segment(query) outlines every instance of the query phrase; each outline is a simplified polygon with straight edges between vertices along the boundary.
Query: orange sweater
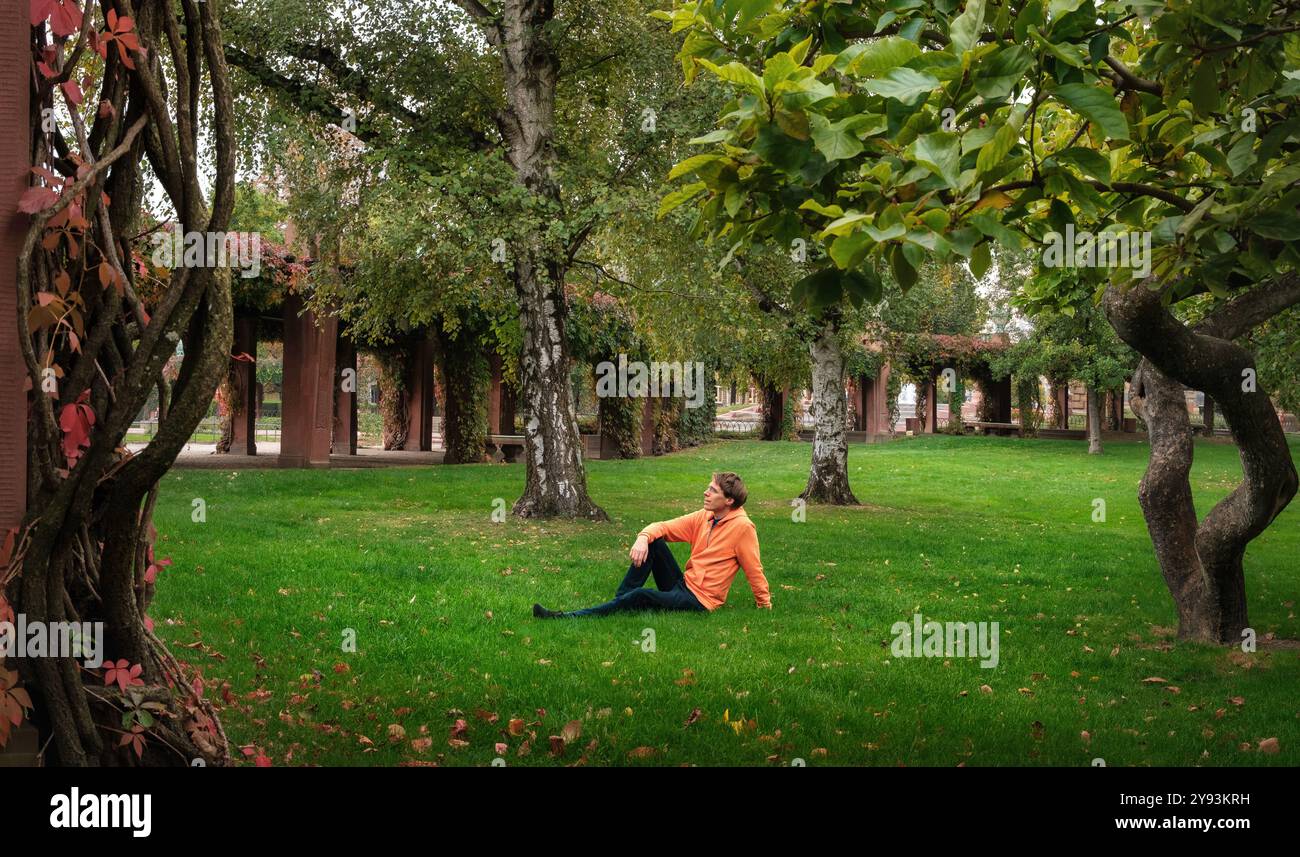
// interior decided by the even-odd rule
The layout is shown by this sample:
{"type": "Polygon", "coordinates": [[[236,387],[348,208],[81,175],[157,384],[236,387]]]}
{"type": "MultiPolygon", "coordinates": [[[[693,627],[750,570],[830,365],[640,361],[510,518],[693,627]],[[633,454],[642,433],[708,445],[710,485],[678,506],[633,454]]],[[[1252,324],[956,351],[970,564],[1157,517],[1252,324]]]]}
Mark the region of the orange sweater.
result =
{"type": "Polygon", "coordinates": [[[724,603],[738,568],[743,568],[756,600],[756,607],[771,608],[769,589],[762,568],[755,525],[742,508],[728,513],[712,526],[714,514],[704,509],[670,520],[651,524],[640,532],[650,541],[663,537],[670,542],[690,542],[691,554],[684,571],[686,585],[710,612],[724,603]]]}

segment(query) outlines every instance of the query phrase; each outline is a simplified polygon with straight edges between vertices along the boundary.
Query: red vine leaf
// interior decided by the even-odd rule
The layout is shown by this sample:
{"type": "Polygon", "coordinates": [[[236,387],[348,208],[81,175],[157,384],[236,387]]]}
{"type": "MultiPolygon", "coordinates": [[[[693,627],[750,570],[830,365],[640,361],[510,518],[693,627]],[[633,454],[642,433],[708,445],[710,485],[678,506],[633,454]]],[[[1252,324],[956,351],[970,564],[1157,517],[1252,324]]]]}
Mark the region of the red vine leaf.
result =
{"type": "Polygon", "coordinates": [[[68,36],[79,31],[83,21],[82,11],[74,0],[32,0],[30,10],[30,21],[33,26],[38,26],[48,19],[55,36],[60,37],[68,36]]]}
{"type": "Polygon", "coordinates": [[[35,214],[54,205],[59,200],[59,194],[47,187],[35,186],[25,191],[19,202],[19,211],[30,214],[35,214]]]}

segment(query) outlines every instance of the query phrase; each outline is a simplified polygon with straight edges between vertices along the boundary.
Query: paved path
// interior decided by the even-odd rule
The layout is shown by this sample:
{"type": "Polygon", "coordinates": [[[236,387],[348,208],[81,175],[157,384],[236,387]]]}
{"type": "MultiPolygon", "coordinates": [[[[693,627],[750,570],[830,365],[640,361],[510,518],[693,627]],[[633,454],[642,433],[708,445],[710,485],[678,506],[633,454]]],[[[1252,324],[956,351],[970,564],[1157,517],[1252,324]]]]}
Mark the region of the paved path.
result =
{"type": "MultiPolygon", "coordinates": [[[[246,455],[216,454],[215,444],[203,443],[190,443],[185,446],[177,458],[174,466],[185,468],[228,469],[232,470],[253,469],[272,469],[280,467],[279,459],[280,445],[279,441],[260,441],[257,445],[258,454],[253,456],[246,455]]],[[[331,468],[357,468],[428,465],[443,463],[443,450],[429,452],[387,451],[378,448],[358,447],[357,455],[330,455],[331,468]]],[[[134,452],[139,452],[145,447],[146,443],[129,443],[127,448],[134,452]]]]}

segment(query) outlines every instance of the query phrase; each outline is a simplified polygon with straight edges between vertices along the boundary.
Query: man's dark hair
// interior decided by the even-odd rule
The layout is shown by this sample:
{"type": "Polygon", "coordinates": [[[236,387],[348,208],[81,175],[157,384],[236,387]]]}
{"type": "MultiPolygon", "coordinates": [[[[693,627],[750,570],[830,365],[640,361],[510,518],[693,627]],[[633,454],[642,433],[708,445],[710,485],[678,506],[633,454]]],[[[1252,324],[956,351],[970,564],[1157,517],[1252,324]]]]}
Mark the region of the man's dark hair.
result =
{"type": "Polygon", "coordinates": [[[712,474],[714,479],[724,496],[733,499],[733,508],[737,509],[743,506],[747,498],[747,490],[741,478],[735,472],[721,472],[712,474]]]}

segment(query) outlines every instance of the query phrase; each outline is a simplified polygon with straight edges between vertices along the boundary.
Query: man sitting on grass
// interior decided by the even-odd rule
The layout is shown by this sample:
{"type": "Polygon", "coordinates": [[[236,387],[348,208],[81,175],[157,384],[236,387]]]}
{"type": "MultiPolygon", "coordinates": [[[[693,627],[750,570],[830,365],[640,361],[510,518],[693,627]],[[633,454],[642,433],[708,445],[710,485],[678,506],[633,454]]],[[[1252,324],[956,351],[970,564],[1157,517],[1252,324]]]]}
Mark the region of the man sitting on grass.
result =
{"type": "Polygon", "coordinates": [[[748,495],[742,480],[734,472],[715,473],[704,495],[704,509],[677,518],[649,525],[641,531],[630,552],[632,563],[613,600],[601,605],[569,612],[552,611],[534,603],[533,614],[539,618],[563,618],[650,609],[666,610],[711,611],[724,603],[738,568],[743,568],[759,608],[771,608],[768,585],[763,572],[755,526],[742,507],[748,495]],[[668,542],[690,542],[691,552],[684,575],[668,547],[668,542]],[[642,588],[651,572],[654,576],[657,590],[642,588]]]}

